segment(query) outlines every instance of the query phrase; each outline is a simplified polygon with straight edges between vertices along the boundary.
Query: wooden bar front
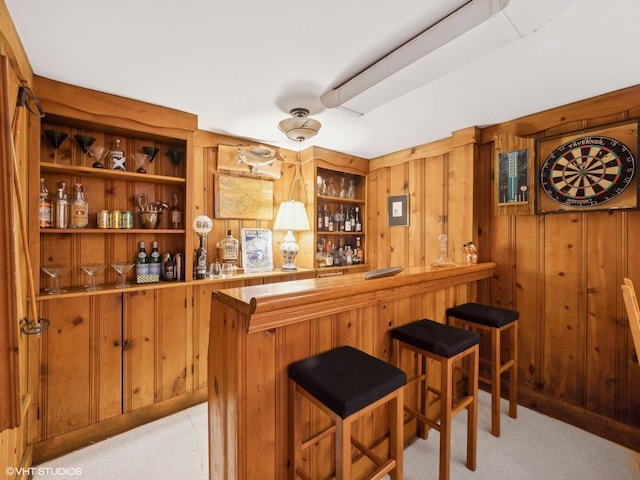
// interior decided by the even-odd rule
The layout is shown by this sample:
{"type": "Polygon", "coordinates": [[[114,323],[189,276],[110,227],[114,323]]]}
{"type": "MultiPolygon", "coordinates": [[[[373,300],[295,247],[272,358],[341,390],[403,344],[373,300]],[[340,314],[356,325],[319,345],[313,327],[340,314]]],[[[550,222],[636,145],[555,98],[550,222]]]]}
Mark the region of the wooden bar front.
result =
{"type": "MultiPolygon", "coordinates": [[[[351,345],[385,361],[390,361],[389,329],[423,318],[445,322],[445,308],[476,299],[477,282],[490,278],[496,266],[493,262],[438,270],[422,267],[411,267],[392,277],[364,280],[362,274],[351,274],[339,277],[320,278],[221,290],[212,293],[208,364],[209,412],[209,474],[211,479],[261,480],[286,478],[288,461],[287,441],[287,366],[292,362],[341,345],[351,345]]],[[[374,414],[361,419],[357,427],[357,437],[369,445],[384,446],[388,434],[385,415],[374,414]]],[[[309,448],[305,468],[322,479],[332,472],[331,449],[334,441],[328,438],[309,448]]],[[[310,408],[305,417],[305,436],[327,424],[327,418],[310,408]]]]}

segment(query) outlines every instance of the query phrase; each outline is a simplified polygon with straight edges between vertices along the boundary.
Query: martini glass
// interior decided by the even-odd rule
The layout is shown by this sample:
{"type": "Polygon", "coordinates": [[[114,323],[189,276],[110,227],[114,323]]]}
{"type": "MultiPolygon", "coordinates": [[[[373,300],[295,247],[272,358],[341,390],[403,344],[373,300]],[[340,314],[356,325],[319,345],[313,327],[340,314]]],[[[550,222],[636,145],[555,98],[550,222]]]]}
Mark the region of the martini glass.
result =
{"type": "Polygon", "coordinates": [[[159,148],[151,146],[143,146],[142,149],[143,153],[148,155],[149,157],[149,163],[152,163],[155,157],[159,151],[159,148]]]}
{"type": "Polygon", "coordinates": [[[90,136],[77,134],[78,135],[74,135],[75,140],[78,142],[81,147],[83,154],[83,158],[82,163],[84,167],[86,154],[90,153],[89,152],[88,148],[94,143],[96,139],[90,136]]]}
{"type": "Polygon", "coordinates": [[[182,152],[178,150],[169,150],[168,149],[167,154],[171,159],[175,167],[175,174],[177,175],[178,171],[178,167],[182,159],[182,152]]]}
{"type": "Polygon", "coordinates": [[[101,273],[106,267],[106,265],[81,265],[81,268],[86,274],[90,276],[91,281],[90,285],[85,289],[88,291],[97,291],[103,288],[96,285],[96,279],[97,275],[101,273]]]}
{"type": "Polygon", "coordinates": [[[109,152],[108,148],[97,146],[92,146],[87,148],[87,152],[95,161],[92,166],[94,168],[105,168],[102,162],[106,156],[109,152]]]}
{"type": "Polygon", "coordinates": [[[116,284],[116,288],[125,288],[131,286],[126,282],[125,277],[126,273],[130,271],[134,266],[136,264],[130,263],[115,263],[111,265],[116,271],[120,276],[120,283],[116,284]]]}
{"type": "Polygon", "coordinates": [[[54,148],[54,163],[57,163],[57,156],[59,147],[62,143],[69,135],[61,131],[55,130],[44,130],[43,132],[54,148]]]}
{"type": "Polygon", "coordinates": [[[49,275],[53,280],[53,286],[48,292],[49,295],[60,294],[67,291],[59,288],[59,278],[63,275],[69,272],[72,269],[69,267],[51,266],[53,267],[42,267],[42,271],[49,275]]]}
{"type": "Polygon", "coordinates": [[[135,162],[138,167],[139,168],[135,171],[138,173],[143,173],[141,174],[147,173],[144,167],[147,161],[150,161],[150,157],[148,154],[144,153],[134,153],[133,156],[135,162]]]}

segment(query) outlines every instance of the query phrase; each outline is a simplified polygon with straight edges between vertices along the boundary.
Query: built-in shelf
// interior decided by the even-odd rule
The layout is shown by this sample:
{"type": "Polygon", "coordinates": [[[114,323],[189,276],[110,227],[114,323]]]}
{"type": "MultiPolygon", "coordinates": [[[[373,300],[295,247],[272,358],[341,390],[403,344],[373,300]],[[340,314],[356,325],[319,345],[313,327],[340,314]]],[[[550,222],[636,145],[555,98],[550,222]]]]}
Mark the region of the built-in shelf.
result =
{"type": "Polygon", "coordinates": [[[172,185],[170,184],[181,185],[186,185],[186,178],[148,174],[143,174],[134,172],[113,170],[106,168],[98,168],[66,165],[47,162],[41,162],[40,169],[42,173],[71,175],[110,179],[172,185]]]}

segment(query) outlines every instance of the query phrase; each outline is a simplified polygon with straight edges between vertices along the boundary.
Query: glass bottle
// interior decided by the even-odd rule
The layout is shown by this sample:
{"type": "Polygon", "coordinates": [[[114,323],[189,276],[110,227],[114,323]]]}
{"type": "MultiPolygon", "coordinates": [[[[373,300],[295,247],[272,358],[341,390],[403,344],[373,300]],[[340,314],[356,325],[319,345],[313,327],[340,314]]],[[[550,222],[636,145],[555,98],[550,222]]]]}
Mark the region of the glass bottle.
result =
{"type": "Polygon", "coordinates": [[[123,151],[121,147],[121,143],[120,139],[115,139],[115,147],[110,151],[111,159],[111,169],[113,170],[126,171],[126,159],[123,151]]]}
{"type": "Polygon", "coordinates": [[[81,183],[75,183],[75,197],[70,206],[70,228],[86,228],[88,225],[88,220],[89,216],[88,205],[84,198],[83,187],[81,183]]]}
{"type": "Polygon", "coordinates": [[[347,198],[351,199],[355,199],[356,197],[355,179],[350,179],[350,183],[349,188],[347,194],[347,198]]]}
{"type": "Polygon", "coordinates": [[[354,231],[357,232],[361,232],[362,230],[362,225],[360,217],[359,207],[355,207],[354,222],[355,226],[354,231]]]}
{"type": "Polygon", "coordinates": [[[180,229],[182,225],[182,212],[179,208],[178,204],[179,200],[177,193],[173,193],[173,205],[170,212],[171,225],[173,229],[180,229]]]}
{"type": "Polygon", "coordinates": [[[227,232],[227,236],[220,240],[222,251],[222,263],[230,263],[234,265],[238,264],[239,243],[238,239],[234,238],[232,234],[232,230],[230,228],[227,232]]]}
{"type": "Polygon", "coordinates": [[[47,228],[52,227],[52,213],[51,202],[48,190],[45,184],[44,178],[40,178],[40,183],[39,206],[39,223],[41,228],[47,228]]]}
{"type": "Polygon", "coordinates": [[[194,259],[195,265],[195,279],[203,279],[208,278],[207,263],[207,251],[205,247],[204,241],[206,237],[204,235],[200,235],[199,247],[196,251],[194,259]]]}
{"type": "Polygon", "coordinates": [[[139,249],[136,258],[136,273],[137,277],[149,274],[150,268],[147,262],[148,258],[145,248],[145,242],[140,240],[139,245],[139,249]]]}
{"type": "Polygon", "coordinates": [[[158,246],[157,241],[152,241],[152,248],[148,260],[149,270],[149,274],[156,275],[160,276],[162,269],[162,261],[161,256],[158,250],[158,246]]]}
{"type": "Polygon", "coordinates": [[[322,207],[318,204],[317,220],[316,218],[317,224],[317,230],[318,232],[323,231],[324,224],[324,220],[322,207]]]}
{"type": "Polygon", "coordinates": [[[357,264],[364,263],[364,253],[361,245],[361,241],[360,237],[356,237],[356,240],[354,254],[352,260],[353,264],[357,264]]]}
{"type": "Polygon", "coordinates": [[[57,190],[57,195],[54,209],[55,213],[54,217],[55,223],[55,228],[67,228],[69,225],[69,204],[67,199],[66,188],[66,182],[61,182],[57,190]]]}

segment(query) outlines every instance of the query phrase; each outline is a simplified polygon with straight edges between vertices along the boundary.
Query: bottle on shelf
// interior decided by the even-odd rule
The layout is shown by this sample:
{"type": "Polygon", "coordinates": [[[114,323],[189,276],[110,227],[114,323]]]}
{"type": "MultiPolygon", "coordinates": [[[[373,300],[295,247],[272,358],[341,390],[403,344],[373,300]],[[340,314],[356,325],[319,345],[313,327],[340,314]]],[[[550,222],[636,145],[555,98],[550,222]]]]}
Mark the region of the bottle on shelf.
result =
{"type": "Polygon", "coordinates": [[[361,232],[362,230],[362,225],[360,216],[359,207],[355,206],[354,220],[355,226],[354,231],[357,232],[361,232]]]}
{"type": "Polygon", "coordinates": [[[70,211],[66,191],[66,182],[61,182],[57,190],[57,196],[55,201],[54,212],[54,226],[57,228],[68,228],[69,224],[69,215],[70,211]]]}
{"type": "Polygon", "coordinates": [[[317,221],[317,231],[319,232],[324,230],[324,215],[322,207],[318,204],[317,221]]]}
{"type": "Polygon", "coordinates": [[[39,206],[39,224],[41,228],[47,228],[52,227],[52,212],[51,201],[48,190],[45,184],[45,179],[41,176],[40,183],[39,206]]]}
{"type": "Polygon", "coordinates": [[[151,251],[149,255],[148,262],[149,274],[161,276],[162,264],[161,254],[159,253],[157,241],[152,241],[152,247],[151,251]]]}
{"type": "Polygon", "coordinates": [[[84,198],[83,187],[81,183],[75,183],[75,197],[70,206],[70,218],[69,222],[71,228],[84,228],[88,227],[89,221],[89,209],[88,204],[84,198]]]}
{"type": "Polygon", "coordinates": [[[136,258],[136,274],[138,277],[149,274],[150,270],[148,262],[148,257],[145,248],[145,242],[140,240],[139,245],[139,249],[136,258]]]}
{"type": "Polygon", "coordinates": [[[333,266],[334,262],[334,253],[331,242],[327,241],[325,248],[325,266],[330,267],[328,266],[333,266]]]}
{"type": "Polygon", "coordinates": [[[115,147],[110,151],[111,159],[111,169],[113,170],[126,171],[126,158],[122,149],[120,139],[115,139],[115,147]]]}
{"type": "Polygon", "coordinates": [[[356,237],[356,241],[355,246],[354,255],[352,260],[353,264],[357,264],[364,263],[364,252],[361,244],[361,240],[360,237],[356,237]]]}
{"type": "Polygon", "coordinates": [[[220,245],[222,254],[221,263],[230,263],[237,266],[238,261],[239,247],[239,243],[238,239],[234,238],[232,234],[232,229],[227,229],[227,235],[220,240],[220,245]]]}
{"type": "Polygon", "coordinates": [[[199,246],[195,253],[194,258],[194,277],[197,279],[203,279],[208,278],[207,261],[207,251],[204,242],[206,236],[200,234],[199,239],[199,246]]]}
{"type": "Polygon", "coordinates": [[[180,229],[182,226],[182,212],[179,207],[178,202],[179,204],[179,199],[178,194],[174,192],[173,195],[173,205],[170,211],[171,228],[176,229],[180,229]]]}
{"type": "Polygon", "coordinates": [[[172,281],[176,280],[176,265],[174,257],[171,256],[171,254],[166,254],[166,259],[163,265],[163,279],[166,281],[172,281]]]}
{"type": "Polygon", "coordinates": [[[328,204],[324,204],[323,209],[323,231],[329,231],[329,226],[330,222],[331,214],[328,204]]]}

